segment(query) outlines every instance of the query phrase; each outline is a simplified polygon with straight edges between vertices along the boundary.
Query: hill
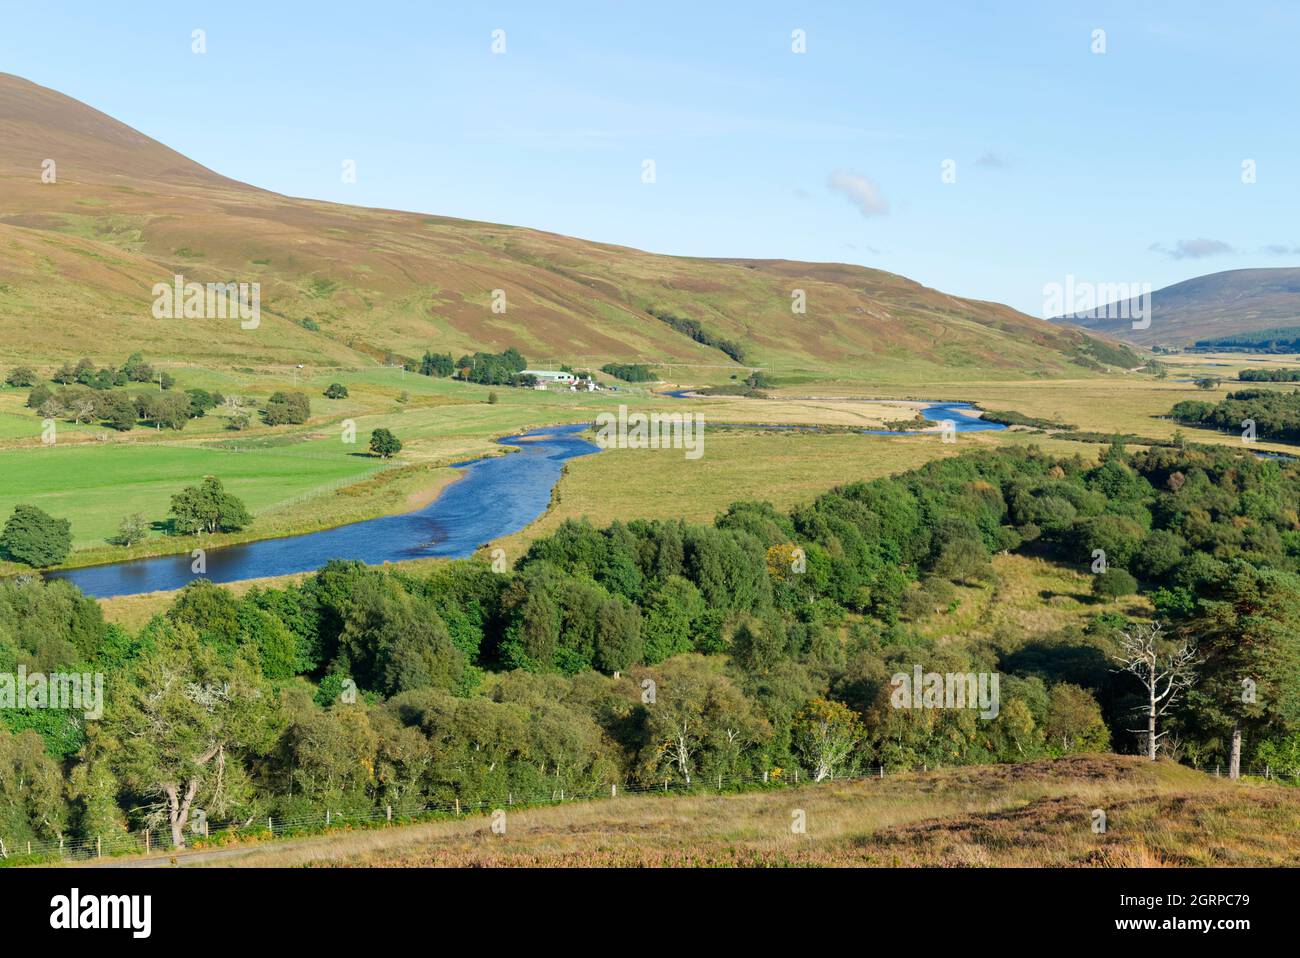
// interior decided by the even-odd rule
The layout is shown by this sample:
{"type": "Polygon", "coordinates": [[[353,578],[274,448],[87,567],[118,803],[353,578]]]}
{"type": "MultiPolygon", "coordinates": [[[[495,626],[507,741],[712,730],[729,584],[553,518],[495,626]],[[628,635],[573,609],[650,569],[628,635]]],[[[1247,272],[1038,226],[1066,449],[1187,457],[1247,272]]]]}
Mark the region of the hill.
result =
{"type": "Polygon", "coordinates": [[[103,363],[141,348],[153,359],[232,366],[344,366],[420,356],[427,347],[454,352],[515,346],[539,361],[679,363],[734,372],[748,365],[770,365],[897,382],[923,375],[939,379],[1078,375],[1102,362],[1121,366],[1134,358],[1101,338],[1038,320],[1002,305],[953,297],[891,273],[849,265],[663,256],[524,228],[285,197],[227,179],[84,104],[9,74],[0,76],[0,335],[0,362],[53,363],[86,354],[103,363]],[[250,332],[227,320],[157,320],[151,315],[152,287],[179,274],[198,282],[260,282],[263,325],[250,332]],[[794,315],[790,302],[795,289],[805,290],[808,312],[794,315]],[[666,317],[690,319],[708,334],[696,337],[666,317]],[[738,343],[743,364],[709,342],[738,343]],[[506,312],[492,312],[493,290],[505,291],[506,312]],[[42,182],[42,162],[55,160],[55,182],[42,182]]]}
{"type": "Polygon", "coordinates": [[[1148,329],[1133,329],[1129,318],[1106,318],[1131,316],[1132,312],[1119,309],[1099,310],[1102,316],[1056,317],[1053,322],[1074,325],[1144,346],[1160,345],[1185,346],[1203,340],[1300,325],[1300,268],[1260,268],[1226,271],[1193,278],[1155,291],[1151,295],[1151,323],[1148,329]]]}
{"type": "Polygon", "coordinates": [[[1231,782],[1163,761],[1153,765],[1133,756],[1080,755],[1067,758],[1008,765],[963,767],[733,794],[647,795],[506,811],[504,834],[493,832],[490,817],[470,814],[455,820],[189,852],[176,856],[177,863],[249,866],[336,865],[384,867],[902,866],[995,867],[1300,865],[1300,790],[1274,784],[1231,782]],[[1093,811],[1099,807],[1107,814],[1104,833],[1093,831],[1093,811]],[[804,812],[805,833],[792,832],[792,810],[804,812]]]}

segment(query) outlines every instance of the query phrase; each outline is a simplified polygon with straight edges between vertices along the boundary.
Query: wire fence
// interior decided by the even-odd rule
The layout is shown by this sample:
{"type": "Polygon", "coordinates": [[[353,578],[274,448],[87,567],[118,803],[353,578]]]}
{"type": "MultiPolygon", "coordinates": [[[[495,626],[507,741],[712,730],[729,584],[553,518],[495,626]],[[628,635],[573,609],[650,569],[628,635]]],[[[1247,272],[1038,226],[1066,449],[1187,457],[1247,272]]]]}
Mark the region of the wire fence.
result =
{"type": "MultiPolygon", "coordinates": [[[[77,861],[113,856],[170,852],[183,847],[208,847],[241,839],[282,838],[331,830],[402,824],[490,813],[498,809],[536,807],[640,795],[705,795],[756,788],[779,788],[809,784],[811,780],[798,769],[790,773],[768,772],[755,776],[696,778],[689,783],[669,778],[660,783],[631,782],[590,785],[571,790],[559,787],[544,795],[517,795],[508,791],[503,799],[464,801],[458,799],[401,805],[388,805],[363,812],[342,813],[328,809],[313,816],[250,818],[215,823],[204,818],[186,825],[181,846],[175,842],[168,826],[112,833],[85,839],[29,840],[8,843],[0,836],[0,866],[62,860],[77,861]]],[[[826,779],[842,783],[880,778],[914,769],[879,767],[859,775],[826,779]]],[[[916,766],[916,772],[933,766],[916,766]]]]}
{"type": "MultiPolygon", "coordinates": [[[[588,785],[571,791],[559,787],[544,795],[517,795],[508,791],[504,799],[468,801],[453,800],[387,805],[362,812],[342,813],[328,809],[314,816],[250,818],[214,823],[201,816],[187,823],[181,844],[175,843],[169,827],[149,828],[74,840],[26,840],[8,843],[0,835],[0,866],[61,861],[88,861],[96,858],[171,852],[183,848],[208,848],[245,840],[262,840],[317,834],[334,830],[351,830],[489,814],[510,808],[538,807],[632,796],[661,795],[698,796],[753,790],[781,789],[823,783],[847,784],[877,780],[896,775],[940,770],[940,765],[923,764],[914,766],[872,766],[855,775],[813,779],[801,770],[767,772],[752,776],[697,778],[689,782],[667,778],[662,782],[631,782],[588,785]]],[[[1240,770],[1241,776],[1272,780],[1300,786],[1300,769],[1281,774],[1269,766],[1240,770]]],[[[1226,765],[1188,767],[1221,778],[1229,777],[1226,765]]]]}

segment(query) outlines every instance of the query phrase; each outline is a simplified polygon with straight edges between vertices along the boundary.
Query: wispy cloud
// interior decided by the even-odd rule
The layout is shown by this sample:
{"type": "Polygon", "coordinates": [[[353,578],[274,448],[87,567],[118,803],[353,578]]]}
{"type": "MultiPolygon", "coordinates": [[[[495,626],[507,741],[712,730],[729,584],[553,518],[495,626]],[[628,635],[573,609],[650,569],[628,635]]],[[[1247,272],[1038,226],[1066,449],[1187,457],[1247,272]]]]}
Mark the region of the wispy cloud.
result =
{"type": "Polygon", "coordinates": [[[1171,247],[1161,243],[1154,243],[1148,248],[1177,260],[1188,259],[1198,259],[1237,252],[1230,244],[1219,240],[1207,238],[1180,239],[1171,247]]]}
{"type": "Polygon", "coordinates": [[[884,215],[889,212],[889,205],[874,182],[864,175],[845,170],[837,170],[829,176],[827,185],[832,190],[844,196],[857,207],[864,217],[884,215]]]}
{"type": "Polygon", "coordinates": [[[975,160],[974,165],[978,167],[993,169],[1004,169],[1011,165],[1009,160],[1002,155],[991,151],[984,153],[975,160]]]}
{"type": "Polygon", "coordinates": [[[1294,246],[1289,246],[1285,244],[1268,244],[1261,249],[1261,252],[1271,255],[1279,256],[1296,255],[1300,255],[1300,245],[1294,246]]]}

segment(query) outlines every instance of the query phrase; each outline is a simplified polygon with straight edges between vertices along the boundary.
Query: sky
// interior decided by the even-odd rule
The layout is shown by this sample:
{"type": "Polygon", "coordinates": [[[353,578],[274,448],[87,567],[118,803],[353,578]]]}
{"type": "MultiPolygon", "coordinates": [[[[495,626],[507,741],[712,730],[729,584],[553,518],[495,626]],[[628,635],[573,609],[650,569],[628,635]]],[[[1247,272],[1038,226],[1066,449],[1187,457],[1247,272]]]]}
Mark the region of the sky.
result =
{"type": "Polygon", "coordinates": [[[1105,2],[705,2],[335,2],[1,2],[0,68],[83,101],[225,175],[285,194],[520,225],[667,254],[848,262],[895,272],[950,293],[1002,302],[1041,316],[1048,283],[1168,283],[1229,268],[1300,265],[1299,3],[1105,2]]]}

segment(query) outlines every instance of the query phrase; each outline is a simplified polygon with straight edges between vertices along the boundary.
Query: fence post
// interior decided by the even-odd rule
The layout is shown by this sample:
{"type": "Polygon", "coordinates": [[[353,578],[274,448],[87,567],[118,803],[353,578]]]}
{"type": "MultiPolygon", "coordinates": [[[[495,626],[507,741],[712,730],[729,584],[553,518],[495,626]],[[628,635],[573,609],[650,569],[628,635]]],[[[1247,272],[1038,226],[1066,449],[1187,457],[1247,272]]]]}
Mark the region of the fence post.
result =
{"type": "Polygon", "coordinates": [[[799,778],[799,769],[796,767],[794,770],[794,780],[797,785],[799,778]]]}
{"type": "Polygon", "coordinates": [[[718,776],[718,789],[720,793],[722,789],[722,777],[720,773],[718,776]]]}
{"type": "Polygon", "coordinates": [[[327,807],[326,820],[326,827],[328,828],[331,822],[331,812],[327,807]]]}
{"type": "Polygon", "coordinates": [[[145,849],[147,855],[150,851],[150,830],[146,828],[145,833],[145,849]]]}
{"type": "Polygon", "coordinates": [[[664,792],[667,793],[668,789],[669,781],[666,777],[664,784],[664,792]]]}
{"type": "Polygon", "coordinates": [[[611,798],[617,797],[617,787],[616,783],[611,785],[611,798]]]}
{"type": "Polygon", "coordinates": [[[0,858],[4,858],[7,859],[7,850],[3,839],[0,839],[0,858]]]}
{"type": "Polygon", "coordinates": [[[64,848],[64,838],[62,833],[59,838],[59,844],[60,854],[62,855],[64,848]]]}
{"type": "Polygon", "coordinates": [[[879,778],[883,780],[884,774],[883,763],[879,768],[879,778]]]}
{"type": "Polygon", "coordinates": [[[100,836],[97,836],[96,843],[97,853],[97,857],[102,857],[102,840],[100,836]]]}
{"type": "Polygon", "coordinates": [[[1220,766],[1216,763],[1215,777],[1218,778],[1220,777],[1220,766]]]}
{"type": "Polygon", "coordinates": [[[391,805],[386,805],[386,821],[391,823],[392,817],[392,810],[391,805]]]}
{"type": "Polygon", "coordinates": [[[763,773],[763,783],[768,783],[769,779],[769,772],[765,769],[763,773]]]}
{"type": "Polygon", "coordinates": [[[564,790],[562,787],[559,792],[559,800],[562,804],[564,800],[564,790]]]}
{"type": "Polygon", "coordinates": [[[455,813],[458,817],[460,814],[460,806],[459,799],[458,796],[455,800],[455,813]]]}
{"type": "Polygon", "coordinates": [[[272,818],[268,815],[268,830],[273,836],[273,827],[272,818]]]}

